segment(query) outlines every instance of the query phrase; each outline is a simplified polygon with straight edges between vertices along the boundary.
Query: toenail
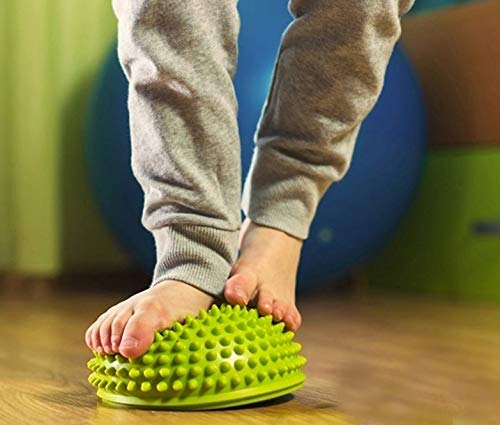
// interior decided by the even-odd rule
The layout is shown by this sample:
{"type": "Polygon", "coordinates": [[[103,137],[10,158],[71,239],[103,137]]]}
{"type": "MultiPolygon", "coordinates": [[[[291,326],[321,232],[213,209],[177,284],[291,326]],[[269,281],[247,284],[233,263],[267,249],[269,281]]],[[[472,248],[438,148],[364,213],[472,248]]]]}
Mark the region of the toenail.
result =
{"type": "Polygon", "coordinates": [[[239,289],[235,289],[234,291],[238,296],[242,298],[245,304],[247,303],[246,295],[243,291],[239,289]]]}
{"type": "Polygon", "coordinates": [[[120,348],[134,348],[138,347],[139,343],[139,342],[137,339],[133,338],[127,338],[123,340],[120,345],[120,348]]]}

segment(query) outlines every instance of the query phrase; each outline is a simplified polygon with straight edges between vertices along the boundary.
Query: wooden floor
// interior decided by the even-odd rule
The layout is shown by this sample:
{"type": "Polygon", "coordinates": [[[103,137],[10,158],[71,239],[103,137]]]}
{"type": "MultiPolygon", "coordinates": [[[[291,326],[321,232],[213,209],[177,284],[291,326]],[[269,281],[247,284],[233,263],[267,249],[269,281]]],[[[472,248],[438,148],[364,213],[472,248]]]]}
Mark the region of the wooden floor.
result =
{"type": "Polygon", "coordinates": [[[305,370],[307,376],[306,385],[292,396],[286,396],[276,401],[244,408],[201,413],[187,412],[162,412],[114,409],[101,405],[87,382],[86,361],[90,354],[83,342],[83,335],[88,323],[107,306],[123,297],[119,295],[65,294],[52,295],[43,292],[33,295],[4,294],[0,288],[0,423],[11,425],[34,424],[163,424],[186,423],[225,424],[231,423],[258,424],[367,424],[428,425],[439,424],[472,425],[500,424],[500,307],[381,296],[325,296],[301,300],[300,306],[304,316],[304,323],[297,335],[308,361],[305,370]]]}

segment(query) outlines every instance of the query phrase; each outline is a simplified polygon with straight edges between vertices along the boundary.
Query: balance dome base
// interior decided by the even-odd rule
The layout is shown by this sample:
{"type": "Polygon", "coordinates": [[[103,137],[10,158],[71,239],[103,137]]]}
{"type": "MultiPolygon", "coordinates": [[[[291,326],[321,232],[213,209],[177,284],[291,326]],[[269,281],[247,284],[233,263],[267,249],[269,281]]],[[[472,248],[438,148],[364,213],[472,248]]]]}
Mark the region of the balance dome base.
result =
{"type": "Polygon", "coordinates": [[[196,400],[181,397],[174,399],[147,399],[110,393],[102,389],[97,390],[97,394],[102,400],[103,404],[113,407],[124,408],[156,409],[175,410],[203,410],[220,409],[250,404],[273,399],[290,393],[299,389],[303,386],[306,376],[302,373],[298,373],[296,377],[271,384],[267,384],[261,387],[244,389],[221,395],[209,395],[196,400]]]}

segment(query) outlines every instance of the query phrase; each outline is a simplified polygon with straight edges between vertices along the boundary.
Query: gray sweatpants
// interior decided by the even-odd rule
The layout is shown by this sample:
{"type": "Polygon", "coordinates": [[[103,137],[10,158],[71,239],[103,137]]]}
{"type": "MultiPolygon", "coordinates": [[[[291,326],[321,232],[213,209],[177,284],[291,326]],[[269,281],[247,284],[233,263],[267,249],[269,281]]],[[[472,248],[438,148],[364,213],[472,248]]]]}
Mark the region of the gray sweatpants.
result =
{"type": "Polygon", "coordinates": [[[251,168],[241,197],[240,149],[237,122],[237,102],[232,80],[237,62],[237,39],[240,24],[236,0],[113,0],[113,9],[118,20],[118,51],[120,63],[129,83],[128,103],[132,144],[132,169],[144,192],[143,224],[155,236],[157,261],[152,284],[168,279],[181,280],[220,298],[237,252],[238,233],[240,228],[240,202],[245,214],[256,223],[281,230],[300,239],[306,239],[319,200],[332,182],[338,181],[347,171],[360,125],[375,103],[380,93],[388,60],[401,31],[400,16],[409,10],[414,0],[290,0],[289,8],[295,19],[283,34],[269,94],[263,109],[255,139],[255,148],[251,168]]]}

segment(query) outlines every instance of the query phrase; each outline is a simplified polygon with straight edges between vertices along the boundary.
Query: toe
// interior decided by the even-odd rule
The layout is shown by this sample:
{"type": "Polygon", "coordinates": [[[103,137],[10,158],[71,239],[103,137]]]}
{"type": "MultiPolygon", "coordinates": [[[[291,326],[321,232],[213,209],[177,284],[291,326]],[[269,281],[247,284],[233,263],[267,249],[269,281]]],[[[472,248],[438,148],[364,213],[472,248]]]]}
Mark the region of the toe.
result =
{"type": "Polygon", "coordinates": [[[132,309],[126,309],[116,315],[111,325],[111,347],[114,352],[119,352],[119,347],[121,342],[124,329],[126,325],[132,314],[132,309]]]}
{"type": "Polygon", "coordinates": [[[283,321],[285,322],[286,327],[294,332],[296,332],[300,326],[302,321],[302,320],[301,316],[296,307],[292,306],[293,307],[289,307],[284,315],[283,321]]]}
{"type": "Polygon", "coordinates": [[[282,306],[280,302],[278,301],[274,301],[272,309],[272,313],[274,321],[278,322],[282,320],[286,311],[286,308],[282,306]]]}
{"type": "Polygon", "coordinates": [[[111,326],[115,317],[115,314],[109,314],[102,322],[99,328],[99,335],[101,344],[103,351],[107,354],[115,354],[112,348],[111,339],[111,326]]]}
{"type": "Polygon", "coordinates": [[[87,346],[92,350],[94,349],[92,343],[92,337],[93,325],[90,325],[85,334],[85,341],[87,346]]]}
{"type": "Polygon", "coordinates": [[[257,308],[259,312],[263,315],[267,315],[272,314],[273,310],[273,297],[269,294],[263,291],[260,291],[258,297],[257,308]]]}
{"type": "Polygon", "coordinates": [[[257,285],[257,281],[256,277],[248,274],[241,273],[237,273],[230,277],[230,278],[227,282],[224,289],[224,295],[226,299],[230,304],[235,305],[239,305],[243,306],[248,304],[255,290],[257,285]]]}
{"type": "Polygon", "coordinates": [[[140,356],[145,353],[153,341],[154,337],[154,332],[166,327],[165,322],[155,311],[150,311],[146,310],[135,311],[130,318],[125,326],[119,348],[120,353],[126,357],[131,358],[135,358],[140,356]]]}
{"type": "Polygon", "coordinates": [[[302,322],[302,317],[298,310],[294,307],[294,315],[293,315],[295,323],[296,329],[296,330],[301,326],[302,322]]]}
{"type": "Polygon", "coordinates": [[[92,326],[91,337],[91,344],[92,348],[100,354],[104,354],[104,352],[100,338],[100,326],[107,316],[107,314],[102,314],[96,321],[92,326]]]}

